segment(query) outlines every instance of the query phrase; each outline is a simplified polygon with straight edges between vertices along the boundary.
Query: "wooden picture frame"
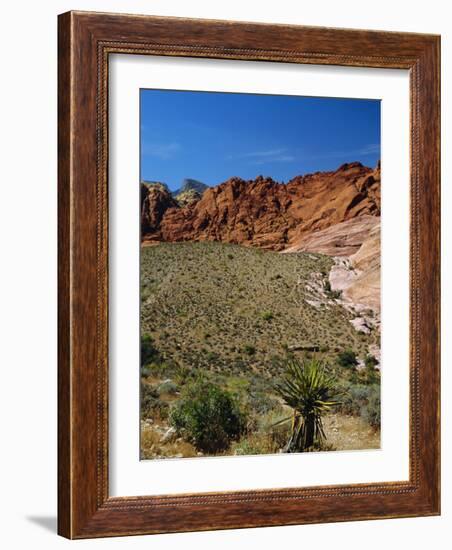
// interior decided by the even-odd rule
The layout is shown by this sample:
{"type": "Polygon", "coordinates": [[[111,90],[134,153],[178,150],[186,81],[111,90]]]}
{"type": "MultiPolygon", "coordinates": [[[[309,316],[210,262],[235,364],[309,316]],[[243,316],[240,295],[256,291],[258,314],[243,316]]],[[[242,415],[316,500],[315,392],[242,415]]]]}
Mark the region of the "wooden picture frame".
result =
{"type": "Polygon", "coordinates": [[[58,533],[68,538],[79,538],[250,527],[433,515],[440,514],[440,425],[439,418],[440,212],[440,37],[432,35],[231,22],[83,12],[69,12],[59,16],[58,175],[58,207],[59,211],[58,276],[59,307],[58,328],[58,458],[58,533]],[[411,128],[410,241],[410,481],[215,493],[138,497],[109,497],[108,485],[108,60],[112,53],[216,58],[294,63],[408,69],[410,74],[411,128]]]}

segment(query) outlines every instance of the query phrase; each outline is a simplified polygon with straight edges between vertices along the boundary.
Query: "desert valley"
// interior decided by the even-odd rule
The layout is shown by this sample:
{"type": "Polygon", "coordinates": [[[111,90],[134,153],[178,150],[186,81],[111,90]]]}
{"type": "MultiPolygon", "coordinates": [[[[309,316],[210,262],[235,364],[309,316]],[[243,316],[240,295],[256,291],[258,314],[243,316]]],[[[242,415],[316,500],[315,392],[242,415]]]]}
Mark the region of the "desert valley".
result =
{"type": "Polygon", "coordinates": [[[142,459],[291,452],[297,449],[292,438],[299,419],[300,405],[292,405],[295,380],[302,384],[300,365],[307,361],[323,364],[322,374],[311,373],[311,386],[324,376],[325,396],[317,444],[306,445],[306,450],[342,450],[379,448],[380,436],[380,165],[370,168],[353,161],[331,171],[298,176],[285,183],[261,176],[248,181],[235,177],[213,187],[188,178],[177,191],[171,192],[164,182],[141,182],[141,455],[142,459]]]}

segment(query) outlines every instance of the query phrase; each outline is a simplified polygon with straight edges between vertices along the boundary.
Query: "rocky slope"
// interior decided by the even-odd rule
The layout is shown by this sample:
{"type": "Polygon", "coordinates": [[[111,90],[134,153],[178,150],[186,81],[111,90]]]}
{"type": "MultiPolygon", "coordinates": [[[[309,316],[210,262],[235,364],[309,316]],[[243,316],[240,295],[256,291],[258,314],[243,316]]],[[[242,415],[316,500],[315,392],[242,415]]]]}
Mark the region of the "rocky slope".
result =
{"type": "MultiPolygon", "coordinates": [[[[246,181],[240,178],[233,178],[215,187],[207,188],[202,194],[193,194],[188,203],[179,203],[161,186],[157,191],[148,185],[142,186],[142,239],[144,244],[159,241],[219,241],[276,250],[295,249],[308,245],[304,239],[327,228],[358,217],[380,215],[380,166],[373,170],[355,162],[346,164],[331,172],[319,172],[294,178],[286,184],[281,184],[271,179],[260,176],[254,180],[246,181]]],[[[357,251],[357,239],[351,246],[357,251]]]]}
{"type": "Polygon", "coordinates": [[[353,304],[357,310],[371,309],[374,313],[379,313],[380,308],[380,221],[378,217],[374,221],[374,225],[363,242],[358,251],[353,254],[348,258],[336,258],[336,264],[331,270],[329,278],[332,290],[338,290],[342,291],[342,296],[344,300],[353,304]]]}
{"type": "Polygon", "coordinates": [[[141,186],[141,229],[142,235],[152,235],[158,233],[164,215],[170,208],[179,208],[178,204],[164,184],[143,183],[142,181],[141,186]]]}
{"type": "Polygon", "coordinates": [[[375,225],[379,224],[380,218],[376,216],[364,215],[333,225],[326,228],[306,235],[283,251],[284,253],[301,252],[314,252],[324,254],[331,256],[346,257],[350,256],[356,253],[367,238],[375,225]]]}

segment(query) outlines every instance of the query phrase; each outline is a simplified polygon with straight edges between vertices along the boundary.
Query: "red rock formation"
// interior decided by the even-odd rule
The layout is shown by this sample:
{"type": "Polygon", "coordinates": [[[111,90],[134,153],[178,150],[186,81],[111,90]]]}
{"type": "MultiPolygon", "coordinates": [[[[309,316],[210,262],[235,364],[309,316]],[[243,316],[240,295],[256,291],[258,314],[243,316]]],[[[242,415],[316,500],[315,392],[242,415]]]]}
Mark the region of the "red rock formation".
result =
{"type": "Polygon", "coordinates": [[[367,214],[375,216],[380,215],[380,166],[373,170],[358,163],[343,164],[335,172],[319,172],[304,176],[297,176],[286,184],[280,184],[271,179],[260,176],[250,182],[235,177],[215,187],[208,188],[197,202],[180,207],[167,191],[161,188],[157,190],[148,187],[142,199],[142,233],[144,242],[160,240],[167,241],[220,241],[277,250],[283,250],[300,242],[304,236],[350,219],[367,214]]]}
{"type": "Polygon", "coordinates": [[[169,208],[178,208],[178,204],[165,187],[158,185],[154,185],[142,183],[141,186],[141,225],[142,239],[151,235],[159,235],[159,229],[164,215],[169,208]]]}

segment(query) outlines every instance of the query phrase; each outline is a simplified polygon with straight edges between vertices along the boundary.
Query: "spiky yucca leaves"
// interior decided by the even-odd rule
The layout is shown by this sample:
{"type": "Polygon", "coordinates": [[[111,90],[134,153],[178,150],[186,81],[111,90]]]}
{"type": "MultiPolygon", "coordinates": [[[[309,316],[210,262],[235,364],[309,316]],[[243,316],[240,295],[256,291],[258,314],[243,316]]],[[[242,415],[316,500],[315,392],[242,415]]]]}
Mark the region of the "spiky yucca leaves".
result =
{"type": "Polygon", "coordinates": [[[284,452],[298,452],[310,450],[320,447],[326,437],[323,427],[322,416],[334,406],[339,403],[332,398],[335,392],[334,379],[326,372],[325,365],[316,358],[300,362],[294,358],[288,358],[286,362],[286,373],[281,383],[277,385],[277,391],[287,405],[293,408],[293,415],[281,422],[292,420],[292,426],[291,435],[284,452]]]}

